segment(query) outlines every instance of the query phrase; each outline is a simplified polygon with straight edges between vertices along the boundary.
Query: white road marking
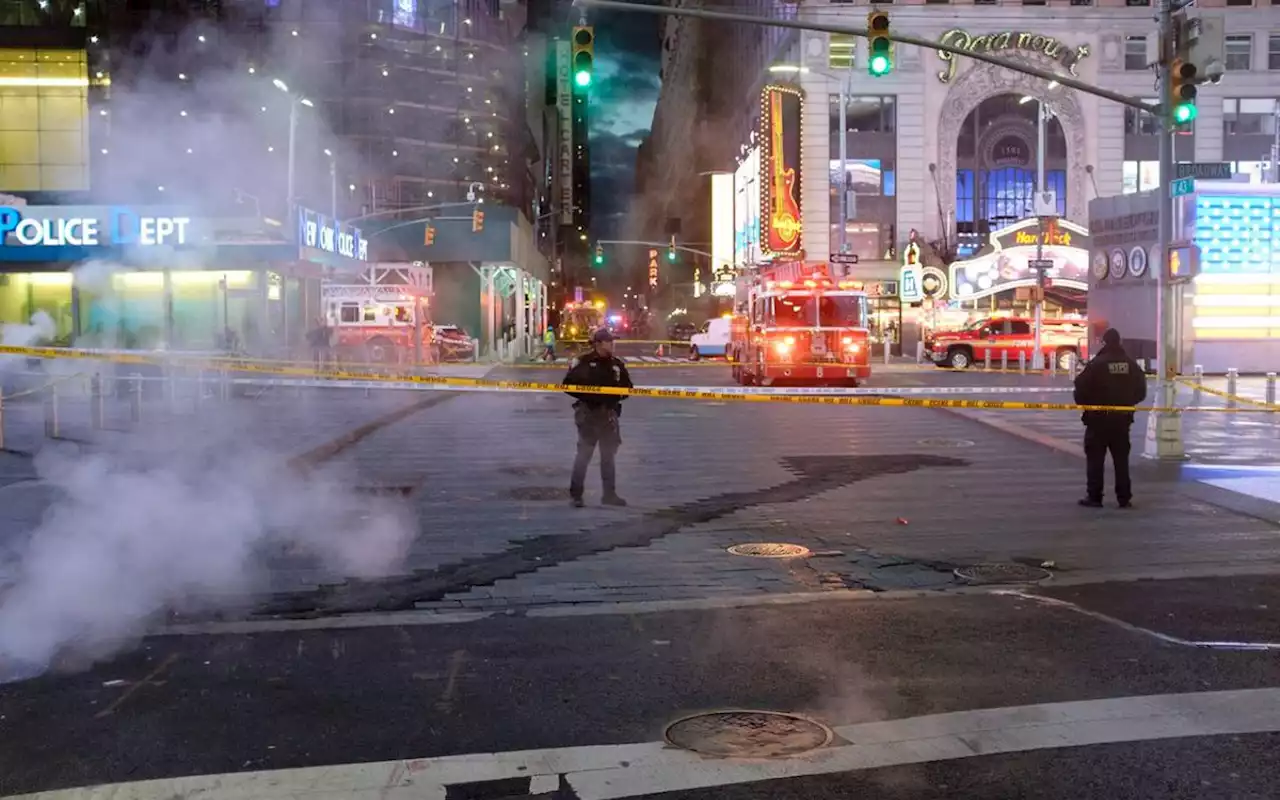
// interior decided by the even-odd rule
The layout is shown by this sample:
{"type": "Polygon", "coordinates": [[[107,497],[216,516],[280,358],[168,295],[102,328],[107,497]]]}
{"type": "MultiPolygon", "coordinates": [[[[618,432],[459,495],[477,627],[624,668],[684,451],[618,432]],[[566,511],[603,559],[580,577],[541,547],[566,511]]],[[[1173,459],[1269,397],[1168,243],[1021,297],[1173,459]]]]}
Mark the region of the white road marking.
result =
{"type": "Polygon", "coordinates": [[[167,800],[185,797],[274,800],[341,797],[356,800],[442,800],[447,786],[527,776],[539,788],[557,785],[562,775],[580,800],[608,800],[657,793],[999,754],[1092,745],[1203,736],[1251,734],[1280,731],[1280,689],[1264,689],[1141,696],[968,711],[836,727],[835,734],[849,743],[789,759],[765,760],[710,759],[657,742],[621,745],[577,747],[168,779],[24,795],[25,800],[167,800]]]}

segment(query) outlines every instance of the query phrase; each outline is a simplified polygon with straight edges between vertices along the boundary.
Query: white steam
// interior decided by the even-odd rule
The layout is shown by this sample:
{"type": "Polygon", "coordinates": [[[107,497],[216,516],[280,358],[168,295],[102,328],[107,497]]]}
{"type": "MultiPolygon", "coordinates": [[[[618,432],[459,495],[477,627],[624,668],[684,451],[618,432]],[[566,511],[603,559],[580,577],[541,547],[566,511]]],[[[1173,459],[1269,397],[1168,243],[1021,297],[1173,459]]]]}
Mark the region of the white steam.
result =
{"type": "Polygon", "coordinates": [[[104,657],[130,644],[165,612],[240,607],[266,585],[269,559],[287,558],[332,579],[380,577],[396,570],[402,562],[415,527],[407,510],[355,493],[332,476],[303,477],[284,468],[273,455],[222,446],[184,449],[154,465],[154,455],[137,452],[88,456],[45,450],[37,459],[37,472],[60,496],[20,551],[15,581],[0,590],[0,679],[38,674],[60,659],[84,660],[104,657]]]}
{"type": "Polygon", "coordinates": [[[30,319],[30,324],[24,325],[11,323],[0,326],[0,343],[6,346],[24,347],[39,344],[51,339],[56,335],[56,324],[52,317],[45,311],[36,311],[30,319]]]}

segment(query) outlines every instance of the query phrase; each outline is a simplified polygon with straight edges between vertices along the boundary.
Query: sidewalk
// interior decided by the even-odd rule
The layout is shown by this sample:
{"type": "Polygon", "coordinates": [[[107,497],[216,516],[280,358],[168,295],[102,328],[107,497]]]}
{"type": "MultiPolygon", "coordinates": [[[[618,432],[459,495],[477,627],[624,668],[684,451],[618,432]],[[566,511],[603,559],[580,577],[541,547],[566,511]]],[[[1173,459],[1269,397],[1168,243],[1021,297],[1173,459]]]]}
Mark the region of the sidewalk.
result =
{"type": "Polygon", "coordinates": [[[588,475],[588,509],[571,509],[565,492],[575,439],[567,399],[559,395],[482,393],[414,417],[371,436],[335,461],[372,482],[412,488],[421,528],[400,579],[366,589],[307,590],[332,578],[311,573],[302,563],[279,565],[275,590],[296,595],[275,610],[358,611],[364,602],[380,608],[418,607],[446,611],[796,593],[842,588],[954,588],[953,567],[984,562],[1052,562],[1061,579],[1091,580],[1280,569],[1275,526],[1192,498],[1175,482],[1138,473],[1138,508],[1129,512],[1078,508],[1084,477],[1081,461],[948,412],[906,408],[850,408],[633,399],[625,405],[619,488],[632,505],[623,510],[600,508],[596,468],[588,475]],[[809,559],[765,559],[729,555],[725,548],[747,542],[797,543],[816,554],[809,559]]]}

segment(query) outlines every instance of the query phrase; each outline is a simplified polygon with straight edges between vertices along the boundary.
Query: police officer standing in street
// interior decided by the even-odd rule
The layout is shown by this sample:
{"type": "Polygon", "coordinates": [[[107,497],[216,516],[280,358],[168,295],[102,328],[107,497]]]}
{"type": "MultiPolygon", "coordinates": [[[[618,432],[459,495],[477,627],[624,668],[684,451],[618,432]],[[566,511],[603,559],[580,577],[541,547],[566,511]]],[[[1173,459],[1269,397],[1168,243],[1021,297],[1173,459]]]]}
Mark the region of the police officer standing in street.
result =
{"type": "MultiPolygon", "coordinates": [[[[614,506],[625,506],[627,502],[617,495],[615,457],[621,442],[619,420],[623,395],[568,392],[576,401],[573,405],[578,437],[577,449],[571,479],[570,492],[573,507],[582,507],[586,472],[597,445],[600,449],[600,467],[603,490],[602,504],[614,506]]],[[[613,355],[614,337],[608,329],[600,329],[591,338],[593,350],[572,365],[561,385],[632,388],[633,384],[623,361],[613,355]]]]}
{"type": "MultiPolygon", "coordinates": [[[[1134,419],[1133,411],[1083,411],[1082,420],[1085,427],[1084,447],[1087,464],[1087,494],[1079,502],[1080,506],[1102,508],[1106,455],[1110,451],[1115,473],[1115,491],[1120,508],[1131,507],[1132,491],[1129,471],[1130,429],[1134,419]]],[[[1074,400],[1077,405],[1136,406],[1146,398],[1146,378],[1141,368],[1123,349],[1119,332],[1111,327],[1103,334],[1103,347],[1075,379],[1074,400]]]]}

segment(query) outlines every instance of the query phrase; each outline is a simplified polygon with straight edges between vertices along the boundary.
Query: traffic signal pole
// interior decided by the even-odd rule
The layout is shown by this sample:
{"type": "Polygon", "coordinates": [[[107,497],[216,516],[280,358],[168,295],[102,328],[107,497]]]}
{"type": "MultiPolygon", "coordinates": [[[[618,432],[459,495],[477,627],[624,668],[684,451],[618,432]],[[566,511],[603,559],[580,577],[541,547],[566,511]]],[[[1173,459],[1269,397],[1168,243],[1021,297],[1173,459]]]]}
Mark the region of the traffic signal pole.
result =
{"type": "MultiPolygon", "coordinates": [[[[1172,243],[1173,209],[1170,184],[1174,178],[1173,136],[1176,129],[1172,68],[1175,55],[1175,33],[1172,0],[1158,0],[1158,70],[1163,112],[1160,116],[1159,165],[1157,244],[1160,259],[1153,267],[1158,267],[1157,344],[1158,396],[1154,405],[1168,409],[1176,406],[1179,340],[1178,329],[1179,311],[1176,306],[1176,288],[1170,279],[1168,266],[1169,250],[1172,243]]],[[[1162,460],[1182,460],[1185,456],[1180,413],[1172,412],[1151,412],[1144,451],[1146,457],[1162,460]]]]}

